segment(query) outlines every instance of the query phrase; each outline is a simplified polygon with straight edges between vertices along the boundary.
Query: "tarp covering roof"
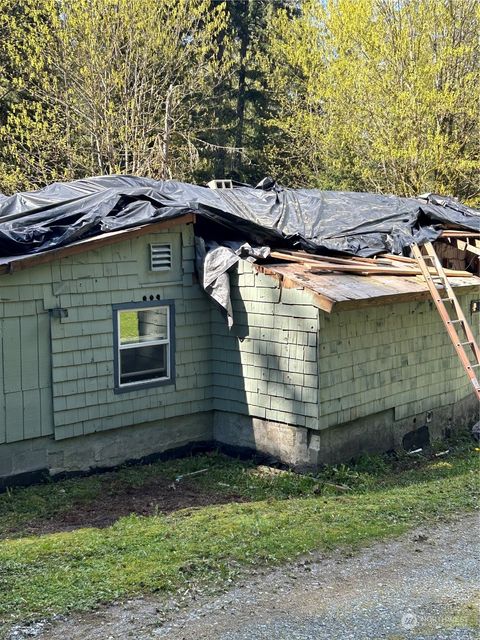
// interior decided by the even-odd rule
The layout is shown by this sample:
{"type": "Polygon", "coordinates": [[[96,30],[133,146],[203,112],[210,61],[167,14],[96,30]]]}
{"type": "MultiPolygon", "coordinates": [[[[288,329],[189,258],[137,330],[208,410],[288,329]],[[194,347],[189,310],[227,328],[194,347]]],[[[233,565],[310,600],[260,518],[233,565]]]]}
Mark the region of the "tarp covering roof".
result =
{"type": "Polygon", "coordinates": [[[103,233],[179,216],[194,211],[201,220],[217,223],[216,228],[225,230],[229,235],[259,245],[289,245],[315,252],[337,251],[369,257],[382,252],[400,253],[414,241],[419,243],[436,238],[442,226],[480,232],[480,212],[449,198],[428,195],[417,198],[405,198],[378,194],[282,188],[270,179],[264,179],[257,187],[239,186],[232,189],[214,189],[173,181],[157,181],[146,178],[116,175],[89,178],[68,183],[56,183],[38,191],[18,194],[0,200],[0,256],[7,256],[41,252],[103,233]]]}

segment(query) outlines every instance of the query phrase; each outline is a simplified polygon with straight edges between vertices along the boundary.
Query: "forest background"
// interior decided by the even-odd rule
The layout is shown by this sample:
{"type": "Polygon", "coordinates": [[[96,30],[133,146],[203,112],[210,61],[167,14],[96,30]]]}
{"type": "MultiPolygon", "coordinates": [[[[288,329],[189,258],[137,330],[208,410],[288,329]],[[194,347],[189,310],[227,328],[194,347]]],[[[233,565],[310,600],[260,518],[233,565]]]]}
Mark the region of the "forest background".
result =
{"type": "Polygon", "coordinates": [[[268,174],[288,186],[343,190],[374,191],[404,195],[434,192],[455,196],[473,205],[480,204],[480,0],[190,0],[0,0],[0,192],[7,193],[41,187],[51,182],[101,174],[122,173],[203,183],[212,178],[229,178],[253,184],[268,174]]]}

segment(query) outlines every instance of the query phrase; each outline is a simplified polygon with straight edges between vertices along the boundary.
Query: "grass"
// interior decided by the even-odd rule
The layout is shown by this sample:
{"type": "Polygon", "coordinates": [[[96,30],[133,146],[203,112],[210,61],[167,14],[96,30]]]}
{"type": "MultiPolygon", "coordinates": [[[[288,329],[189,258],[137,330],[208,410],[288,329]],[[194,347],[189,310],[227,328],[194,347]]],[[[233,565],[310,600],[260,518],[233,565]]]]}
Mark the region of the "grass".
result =
{"type": "MultiPolygon", "coordinates": [[[[428,637],[433,637],[434,632],[438,631],[439,625],[444,632],[462,630],[466,629],[479,632],[480,628],[480,612],[479,608],[480,596],[480,591],[477,591],[468,601],[461,604],[450,602],[443,602],[443,613],[438,619],[427,622],[421,621],[419,627],[415,629],[417,635],[428,637]]],[[[394,640],[393,638],[388,640],[394,640]]]]}
{"type": "Polygon", "coordinates": [[[174,592],[192,582],[220,583],[233,578],[244,566],[284,562],[304,552],[342,547],[351,549],[378,539],[400,534],[413,526],[475,509],[477,452],[469,445],[445,458],[410,458],[392,463],[380,457],[361,460],[354,466],[343,465],[327,469],[317,477],[301,476],[291,473],[271,474],[253,464],[231,460],[220,455],[200,456],[143,467],[130,467],[111,474],[15,490],[0,496],[0,527],[21,527],[33,519],[42,519],[92,501],[104,490],[107,480],[110,492],[141,485],[159,474],[172,479],[178,475],[205,468],[209,470],[191,479],[206,490],[241,495],[250,502],[218,505],[147,517],[129,516],[104,529],[88,528],[42,536],[9,538],[0,541],[0,619],[8,623],[92,608],[100,604],[141,593],[174,592]]]}
{"type": "Polygon", "coordinates": [[[456,629],[460,628],[465,629],[471,629],[480,630],[480,618],[479,611],[480,591],[468,602],[455,609],[444,617],[442,624],[445,629],[456,629]]]}
{"type": "Polygon", "coordinates": [[[219,454],[207,454],[142,466],[124,467],[114,472],[23,488],[11,489],[0,497],[0,532],[8,532],[8,537],[21,537],[32,522],[40,523],[59,516],[79,506],[94,504],[97,498],[118,494],[132,487],[140,487],[161,476],[172,483],[178,476],[208,468],[208,473],[195,476],[194,483],[200,489],[226,495],[234,494],[251,501],[300,497],[337,494],[336,483],[344,484],[357,491],[365,490],[375,485],[382,475],[384,483],[392,470],[381,457],[370,457],[353,467],[343,465],[328,468],[318,477],[299,475],[291,472],[267,473],[252,462],[236,460],[219,454]],[[369,466],[368,471],[363,468],[369,466]]]}

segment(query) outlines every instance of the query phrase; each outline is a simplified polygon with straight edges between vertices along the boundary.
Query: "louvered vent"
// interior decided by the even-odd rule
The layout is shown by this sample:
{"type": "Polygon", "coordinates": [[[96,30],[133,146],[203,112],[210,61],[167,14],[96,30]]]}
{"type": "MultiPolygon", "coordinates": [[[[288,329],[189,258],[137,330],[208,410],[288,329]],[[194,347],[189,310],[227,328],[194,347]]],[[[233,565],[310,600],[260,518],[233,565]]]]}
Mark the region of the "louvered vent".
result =
{"type": "Polygon", "coordinates": [[[163,271],[171,269],[171,244],[150,244],[150,251],[151,271],[163,271]]]}

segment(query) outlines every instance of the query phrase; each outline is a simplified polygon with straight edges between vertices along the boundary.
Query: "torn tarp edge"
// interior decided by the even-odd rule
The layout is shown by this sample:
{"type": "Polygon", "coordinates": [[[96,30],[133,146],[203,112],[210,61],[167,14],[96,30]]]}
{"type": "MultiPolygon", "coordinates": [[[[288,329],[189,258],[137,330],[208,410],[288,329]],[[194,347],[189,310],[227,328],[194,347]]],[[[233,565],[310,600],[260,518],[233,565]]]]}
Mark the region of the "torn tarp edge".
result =
{"type": "Polygon", "coordinates": [[[200,236],[195,237],[195,260],[198,277],[202,287],[209,296],[219,305],[226,316],[229,328],[233,327],[233,311],[230,293],[230,281],[228,271],[242,259],[253,262],[258,258],[267,258],[270,254],[270,248],[265,246],[253,247],[247,242],[226,241],[221,245],[214,241],[206,241],[200,236]]]}

